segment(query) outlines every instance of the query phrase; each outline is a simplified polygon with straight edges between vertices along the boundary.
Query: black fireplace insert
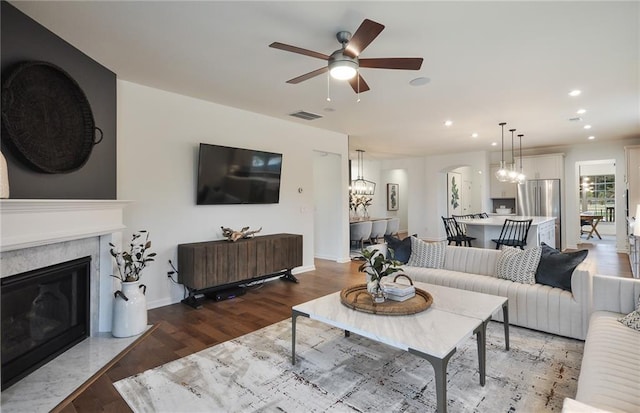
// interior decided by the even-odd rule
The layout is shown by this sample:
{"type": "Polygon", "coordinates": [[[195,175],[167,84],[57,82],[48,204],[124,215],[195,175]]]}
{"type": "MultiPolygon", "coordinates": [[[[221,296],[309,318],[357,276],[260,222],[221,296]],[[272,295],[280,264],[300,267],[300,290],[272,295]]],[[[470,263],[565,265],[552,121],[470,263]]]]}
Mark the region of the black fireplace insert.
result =
{"type": "Polygon", "coordinates": [[[89,295],[89,285],[91,262],[90,256],[3,278],[0,283],[1,295],[1,369],[2,391],[47,362],[89,336],[89,295]]]}

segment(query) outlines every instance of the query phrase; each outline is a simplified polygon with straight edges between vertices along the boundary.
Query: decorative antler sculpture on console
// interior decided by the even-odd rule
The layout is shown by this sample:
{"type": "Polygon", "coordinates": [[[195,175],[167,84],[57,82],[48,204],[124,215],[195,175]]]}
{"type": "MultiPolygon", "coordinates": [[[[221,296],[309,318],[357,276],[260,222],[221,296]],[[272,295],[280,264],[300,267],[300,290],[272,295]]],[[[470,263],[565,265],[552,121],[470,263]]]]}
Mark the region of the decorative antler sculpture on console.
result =
{"type": "Polygon", "coordinates": [[[223,227],[221,226],[222,231],[222,235],[227,238],[228,241],[234,242],[239,239],[246,238],[251,238],[255,234],[261,231],[262,227],[261,226],[258,230],[250,231],[249,230],[250,227],[243,227],[240,231],[236,231],[229,228],[223,227]]]}

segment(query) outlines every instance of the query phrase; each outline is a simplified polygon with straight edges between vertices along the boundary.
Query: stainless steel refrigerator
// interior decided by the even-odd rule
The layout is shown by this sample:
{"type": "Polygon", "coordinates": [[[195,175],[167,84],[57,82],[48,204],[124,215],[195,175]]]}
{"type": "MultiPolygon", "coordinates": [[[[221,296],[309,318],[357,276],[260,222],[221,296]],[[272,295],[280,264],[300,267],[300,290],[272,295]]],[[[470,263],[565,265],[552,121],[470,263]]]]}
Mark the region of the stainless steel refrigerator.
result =
{"type": "Polygon", "coordinates": [[[552,216],[556,217],[555,226],[555,233],[556,243],[555,248],[561,249],[561,191],[559,179],[542,179],[538,180],[527,180],[525,183],[517,185],[516,209],[517,215],[524,216],[552,216]]]}

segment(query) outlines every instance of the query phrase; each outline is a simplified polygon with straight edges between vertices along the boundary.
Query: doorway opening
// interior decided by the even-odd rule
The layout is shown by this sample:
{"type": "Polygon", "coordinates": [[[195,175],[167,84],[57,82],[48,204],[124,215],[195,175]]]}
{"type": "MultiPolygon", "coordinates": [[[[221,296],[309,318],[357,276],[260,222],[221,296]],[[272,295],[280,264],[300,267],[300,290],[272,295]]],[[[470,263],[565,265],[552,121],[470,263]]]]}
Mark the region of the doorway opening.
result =
{"type": "Polygon", "coordinates": [[[616,199],[616,190],[615,160],[599,160],[597,161],[580,162],[578,166],[579,176],[580,238],[581,242],[610,244],[615,248],[616,238],[615,211],[616,199]]]}

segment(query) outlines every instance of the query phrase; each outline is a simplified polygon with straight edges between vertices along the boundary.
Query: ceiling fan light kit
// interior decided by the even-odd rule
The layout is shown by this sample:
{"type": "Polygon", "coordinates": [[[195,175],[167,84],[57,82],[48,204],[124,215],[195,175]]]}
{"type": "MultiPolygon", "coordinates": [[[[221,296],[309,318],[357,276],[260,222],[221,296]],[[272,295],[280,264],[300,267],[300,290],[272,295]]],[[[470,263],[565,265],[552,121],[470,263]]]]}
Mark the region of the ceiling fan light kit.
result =
{"type": "Polygon", "coordinates": [[[336,56],[334,59],[335,52],[331,57],[329,61],[329,72],[334,79],[341,80],[347,80],[352,78],[357,75],[358,65],[357,58],[350,58],[346,56],[342,55],[336,56]]]}
{"type": "Polygon", "coordinates": [[[366,18],[353,35],[347,31],[341,31],[336,34],[336,38],[341,44],[341,48],[333,52],[330,56],[325,54],[298,47],[277,42],[273,42],[270,47],[328,61],[326,66],[288,80],[287,83],[297,84],[315,77],[329,71],[331,77],[340,80],[347,80],[357,94],[368,91],[369,87],[359,72],[360,68],[414,70],[420,70],[423,58],[379,58],[363,59],[359,57],[363,50],[381,33],[385,26],[366,18]]]}

